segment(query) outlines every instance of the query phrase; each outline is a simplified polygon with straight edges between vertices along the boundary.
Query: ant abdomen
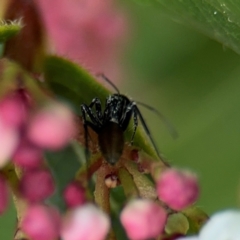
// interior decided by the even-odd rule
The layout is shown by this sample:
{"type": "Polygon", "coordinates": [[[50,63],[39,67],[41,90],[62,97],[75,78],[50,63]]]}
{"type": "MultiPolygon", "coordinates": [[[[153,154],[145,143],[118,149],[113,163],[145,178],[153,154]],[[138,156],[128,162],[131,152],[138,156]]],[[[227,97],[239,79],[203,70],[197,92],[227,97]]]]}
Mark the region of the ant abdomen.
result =
{"type": "Polygon", "coordinates": [[[122,154],[124,146],[124,132],[117,123],[108,121],[106,124],[100,131],[98,134],[99,146],[102,154],[105,159],[108,163],[112,165],[116,164],[120,158],[122,154]]]}

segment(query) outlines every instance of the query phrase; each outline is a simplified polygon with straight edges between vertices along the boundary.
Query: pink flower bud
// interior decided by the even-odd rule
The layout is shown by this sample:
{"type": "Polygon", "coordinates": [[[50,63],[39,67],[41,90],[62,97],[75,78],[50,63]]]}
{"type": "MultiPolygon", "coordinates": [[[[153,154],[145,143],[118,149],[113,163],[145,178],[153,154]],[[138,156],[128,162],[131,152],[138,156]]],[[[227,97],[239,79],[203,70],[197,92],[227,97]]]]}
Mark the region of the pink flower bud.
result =
{"type": "Polygon", "coordinates": [[[40,147],[55,150],[59,149],[65,146],[75,134],[75,129],[74,116],[70,109],[64,105],[60,104],[53,104],[45,108],[40,111],[35,115],[30,123],[27,133],[28,137],[32,142],[40,147]]]}
{"type": "Polygon", "coordinates": [[[17,148],[13,156],[13,159],[14,163],[21,167],[23,167],[29,169],[37,168],[41,165],[43,158],[43,150],[35,146],[27,141],[22,141],[17,148]]]}
{"type": "Polygon", "coordinates": [[[9,196],[7,195],[9,194],[7,185],[6,181],[3,176],[0,175],[0,214],[2,214],[6,209],[8,205],[9,196]]]}
{"type": "Polygon", "coordinates": [[[56,209],[53,209],[49,207],[41,205],[33,205],[28,208],[24,217],[21,224],[21,228],[23,232],[27,234],[30,238],[32,240],[51,240],[55,239],[59,236],[60,226],[60,216],[56,209]]]}
{"type": "Polygon", "coordinates": [[[75,182],[70,183],[65,190],[63,194],[64,199],[68,207],[73,208],[77,206],[82,205],[86,200],[85,195],[85,191],[83,187],[79,183],[75,181],[75,182]]]}
{"type": "Polygon", "coordinates": [[[19,138],[18,133],[15,128],[10,127],[5,125],[0,118],[0,168],[2,167],[9,161],[17,146],[19,138]]]}
{"type": "Polygon", "coordinates": [[[123,210],[121,214],[120,219],[122,224],[125,229],[128,236],[131,240],[142,240],[154,238],[161,234],[164,228],[167,219],[167,215],[164,209],[159,205],[149,200],[142,199],[138,199],[130,202],[123,210]]]}
{"type": "Polygon", "coordinates": [[[27,107],[25,103],[24,99],[20,91],[16,91],[9,94],[3,99],[0,102],[0,117],[4,124],[11,127],[19,127],[26,121],[27,115],[27,107]]]}
{"type": "Polygon", "coordinates": [[[199,193],[199,188],[197,178],[193,173],[186,171],[181,171],[174,169],[170,169],[163,172],[161,176],[157,182],[157,192],[160,199],[164,202],[170,207],[175,210],[181,210],[192,204],[197,200],[199,193]]]}
{"type": "Polygon", "coordinates": [[[44,170],[33,170],[29,171],[26,171],[23,176],[20,182],[20,192],[24,198],[25,197],[28,201],[33,202],[37,202],[42,201],[48,197],[53,193],[54,189],[54,183],[51,175],[48,171],[44,170]]]}
{"type": "Polygon", "coordinates": [[[107,215],[95,206],[91,204],[87,204],[73,210],[67,218],[63,226],[61,233],[61,237],[65,240],[81,240],[79,239],[88,240],[105,240],[110,227],[110,221],[107,215]]]}

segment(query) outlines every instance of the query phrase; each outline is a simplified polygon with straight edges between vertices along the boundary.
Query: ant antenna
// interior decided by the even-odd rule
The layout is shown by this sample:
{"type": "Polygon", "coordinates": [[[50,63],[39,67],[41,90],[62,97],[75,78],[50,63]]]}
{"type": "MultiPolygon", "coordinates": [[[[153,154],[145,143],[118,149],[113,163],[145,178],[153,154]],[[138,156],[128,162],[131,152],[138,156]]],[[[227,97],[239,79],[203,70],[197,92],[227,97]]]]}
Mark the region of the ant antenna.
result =
{"type": "Polygon", "coordinates": [[[113,82],[106,77],[103,73],[98,73],[97,76],[102,78],[103,79],[114,88],[114,89],[120,96],[120,93],[118,89],[113,83],[113,82]]]}
{"type": "Polygon", "coordinates": [[[142,106],[158,115],[161,120],[165,125],[173,138],[176,139],[178,137],[178,133],[172,124],[163,114],[153,107],[141,102],[135,101],[137,104],[142,106]]]}

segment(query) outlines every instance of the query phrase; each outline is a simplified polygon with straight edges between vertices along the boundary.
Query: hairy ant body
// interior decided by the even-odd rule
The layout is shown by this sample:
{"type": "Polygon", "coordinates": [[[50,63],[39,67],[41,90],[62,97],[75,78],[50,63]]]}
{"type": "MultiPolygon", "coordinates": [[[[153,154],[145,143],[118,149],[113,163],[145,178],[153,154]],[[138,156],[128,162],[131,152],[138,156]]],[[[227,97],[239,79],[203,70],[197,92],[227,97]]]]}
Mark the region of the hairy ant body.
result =
{"type": "MultiPolygon", "coordinates": [[[[98,140],[100,149],[104,158],[109,164],[114,165],[120,158],[122,154],[124,146],[124,134],[129,124],[132,117],[133,117],[133,131],[130,143],[133,144],[134,137],[137,129],[138,123],[138,117],[142,124],[144,129],[148,136],[156,151],[159,155],[155,142],[153,140],[149,130],[135,101],[130,100],[129,98],[124,95],[120,93],[116,86],[108,79],[104,75],[100,75],[118,92],[107,97],[104,110],[102,110],[102,104],[98,98],[93,99],[89,106],[85,104],[81,105],[82,116],[84,125],[85,132],[85,136],[86,144],[88,141],[88,133],[87,128],[88,126],[94,131],[98,134],[98,140]],[[95,105],[95,112],[92,110],[95,105]],[[87,115],[90,120],[91,121],[87,120],[87,115]]],[[[168,123],[163,116],[153,108],[145,104],[139,103],[149,109],[154,111],[159,114],[162,119],[168,126],[168,123]]]]}

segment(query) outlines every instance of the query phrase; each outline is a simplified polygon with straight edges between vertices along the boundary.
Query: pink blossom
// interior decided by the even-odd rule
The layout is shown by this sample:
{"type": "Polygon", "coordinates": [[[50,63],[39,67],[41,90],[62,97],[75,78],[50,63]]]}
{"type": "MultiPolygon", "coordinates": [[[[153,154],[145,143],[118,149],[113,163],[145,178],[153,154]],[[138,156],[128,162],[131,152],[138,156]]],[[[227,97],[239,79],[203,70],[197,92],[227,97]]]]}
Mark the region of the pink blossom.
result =
{"type": "Polygon", "coordinates": [[[22,179],[21,179],[19,188],[21,195],[31,202],[38,202],[43,200],[50,196],[53,192],[55,187],[54,184],[51,174],[46,170],[40,170],[36,169],[36,170],[27,171],[23,174],[22,179]]]}
{"type": "Polygon", "coordinates": [[[46,206],[40,205],[33,205],[28,208],[24,217],[22,221],[21,226],[22,231],[26,233],[32,240],[50,240],[57,239],[57,238],[59,234],[60,226],[60,217],[58,212],[54,209],[46,206]]]}
{"type": "Polygon", "coordinates": [[[19,140],[19,136],[18,132],[15,128],[8,126],[7,126],[3,123],[1,117],[0,120],[0,168],[4,166],[10,159],[16,148],[19,140]]]}
{"type": "Polygon", "coordinates": [[[72,208],[81,205],[86,201],[85,192],[84,188],[79,183],[75,181],[75,182],[70,183],[64,191],[63,196],[66,203],[68,207],[72,208]]]}
{"type": "Polygon", "coordinates": [[[66,219],[61,232],[61,237],[65,240],[78,240],[82,239],[87,240],[105,240],[110,227],[110,221],[107,215],[95,206],[91,204],[86,204],[73,210],[66,219]]]}
{"type": "Polygon", "coordinates": [[[21,140],[21,141],[15,152],[13,156],[13,160],[15,164],[21,167],[27,168],[28,169],[33,168],[37,168],[41,165],[43,158],[43,150],[38,147],[35,146],[29,142],[25,140],[21,140]]]}
{"type": "Polygon", "coordinates": [[[175,210],[181,210],[192,204],[197,200],[199,193],[199,188],[197,178],[193,173],[186,171],[181,171],[174,169],[169,169],[162,173],[160,177],[157,182],[157,192],[160,199],[164,202],[170,207],[175,210]]]}
{"type": "Polygon", "coordinates": [[[125,36],[126,22],[125,15],[114,7],[112,0],[87,0],[76,0],[72,1],[66,0],[53,0],[49,1],[41,0],[35,0],[38,5],[44,21],[53,51],[61,55],[69,58],[77,62],[96,73],[97,72],[103,72],[112,79],[115,79],[119,71],[118,59],[121,52],[120,44],[125,36]]]}
{"type": "Polygon", "coordinates": [[[7,195],[9,194],[7,185],[6,181],[3,176],[0,175],[0,214],[2,214],[6,209],[8,205],[9,196],[7,195]]]}
{"type": "Polygon", "coordinates": [[[27,106],[23,96],[22,91],[18,90],[20,91],[15,91],[8,94],[0,101],[0,117],[2,121],[6,126],[13,127],[18,127],[22,126],[25,122],[27,117],[28,112],[27,111],[27,106]]]}
{"type": "Polygon", "coordinates": [[[70,109],[66,106],[62,104],[55,103],[38,111],[32,119],[28,127],[27,132],[28,139],[38,146],[43,148],[55,150],[59,149],[63,147],[74,137],[75,133],[75,127],[74,116],[70,109]]]}
{"type": "Polygon", "coordinates": [[[149,200],[143,199],[137,199],[139,200],[134,200],[129,203],[123,210],[120,217],[122,225],[123,225],[129,238],[132,240],[142,240],[154,238],[161,234],[164,228],[167,219],[167,215],[164,209],[159,205],[149,200]]]}

